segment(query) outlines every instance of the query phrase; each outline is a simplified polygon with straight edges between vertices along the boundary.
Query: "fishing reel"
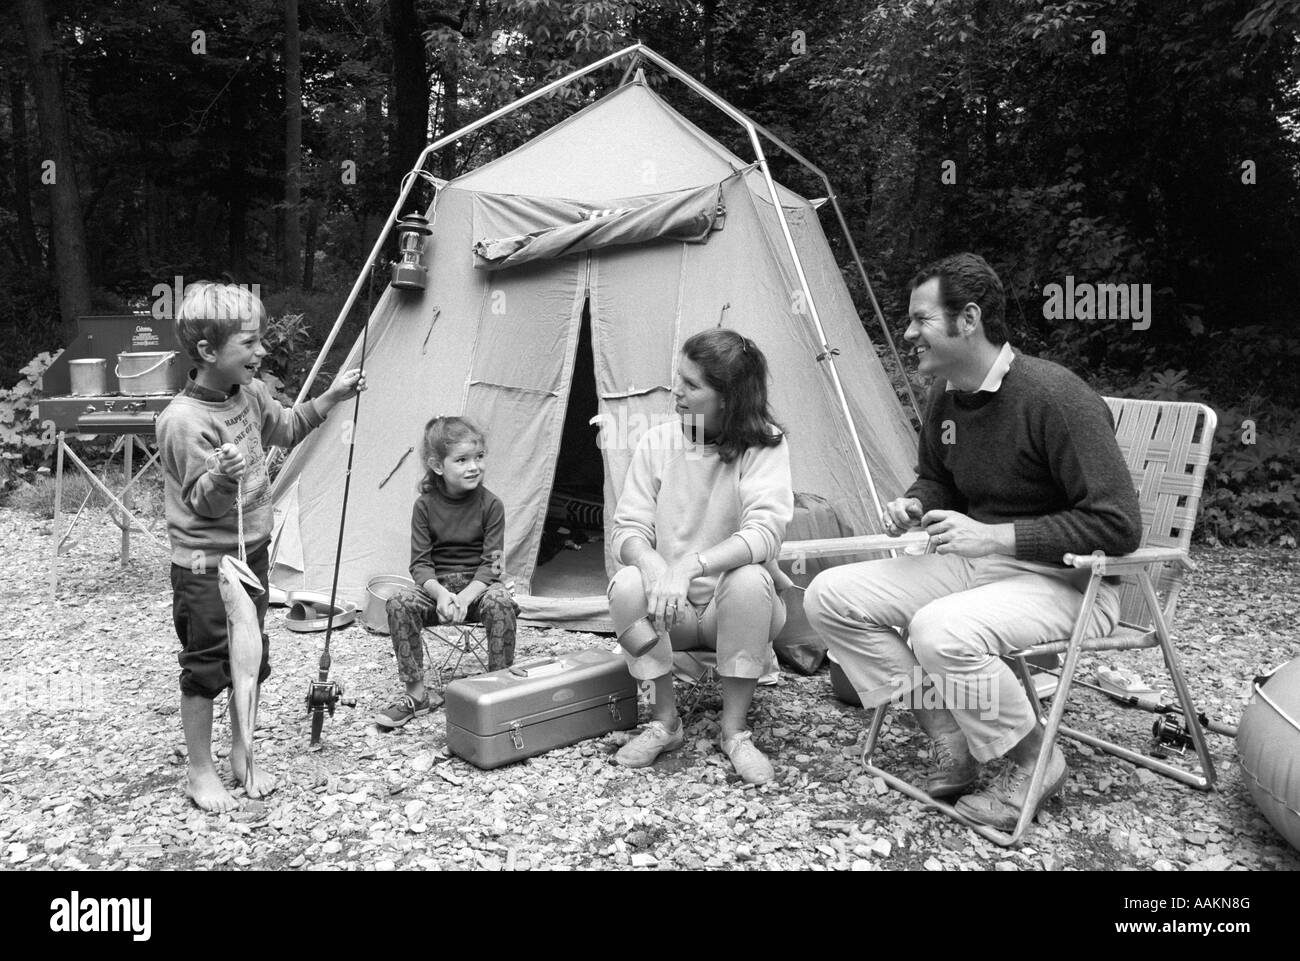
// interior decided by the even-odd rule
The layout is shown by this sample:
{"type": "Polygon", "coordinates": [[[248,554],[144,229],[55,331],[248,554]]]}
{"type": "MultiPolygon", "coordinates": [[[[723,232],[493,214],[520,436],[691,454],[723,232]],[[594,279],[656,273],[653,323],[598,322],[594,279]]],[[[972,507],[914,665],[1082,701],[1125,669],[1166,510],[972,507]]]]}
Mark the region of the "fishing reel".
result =
{"type": "Polygon", "coordinates": [[[1195,746],[1182,714],[1168,713],[1158,716],[1153,724],[1152,730],[1153,738],[1150,753],[1157,758],[1163,758],[1175,753],[1180,756],[1185,756],[1189,748],[1195,746]]]}
{"type": "MultiPolygon", "coordinates": [[[[1150,751],[1152,755],[1158,758],[1168,757],[1171,752],[1183,757],[1190,748],[1194,748],[1195,744],[1188,727],[1188,723],[1184,715],[1176,709],[1170,708],[1156,718],[1152,728],[1153,739],[1150,751]]],[[[1233,725],[1211,719],[1206,713],[1202,712],[1197,715],[1196,721],[1207,731],[1235,738],[1238,729],[1233,725]]]]}
{"type": "Polygon", "coordinates": [[[355,707],[355,699],[344,698],[344,688],[341,682],[335,679],[326,681],[310,680],[306,700],[306,707],[309,714],[318,708],[328,709],[329,716],[333,717],[336,705],[340,703],[348,707],[355,707]]]}
{"type": "Polygon", "coordinates": [[[345,697],[343,684],[336,679],[328,680],[311,679],[306,696],[306,710],[312,720],[311,735],[311,745],[318,745],[326,710],[332,718],[338,704],[348,707],[355,707],[355,699],[345,697]]]}

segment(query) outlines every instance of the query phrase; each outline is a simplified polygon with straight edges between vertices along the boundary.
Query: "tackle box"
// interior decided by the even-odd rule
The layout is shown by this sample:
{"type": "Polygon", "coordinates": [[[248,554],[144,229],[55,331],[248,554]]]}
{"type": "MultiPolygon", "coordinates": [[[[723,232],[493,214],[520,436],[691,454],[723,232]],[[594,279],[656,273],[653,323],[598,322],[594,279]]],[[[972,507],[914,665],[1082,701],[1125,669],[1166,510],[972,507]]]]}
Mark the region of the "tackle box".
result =
{"type": "Polygon", "coordinates": [[[520,662],[509,668],[452,681],[445,689],[445,714],[447,725],[447,745],[455,755],[482,769],[491,769],[610,732],[632,728],[637,724],[637,687],[621,655],[601,649],[587,649],[578,652],[520,662]]]}

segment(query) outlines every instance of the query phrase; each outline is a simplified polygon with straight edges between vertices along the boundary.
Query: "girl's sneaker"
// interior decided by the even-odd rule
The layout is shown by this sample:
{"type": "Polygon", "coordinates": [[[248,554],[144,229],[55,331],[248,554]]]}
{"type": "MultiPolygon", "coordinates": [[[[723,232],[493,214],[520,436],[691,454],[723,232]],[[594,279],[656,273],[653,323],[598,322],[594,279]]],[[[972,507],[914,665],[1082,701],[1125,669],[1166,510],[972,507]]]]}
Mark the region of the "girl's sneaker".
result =
{"type": "Polygon", "coordinates": [[[398,702],[375,715],[373,723],[382,728],[391,729],[402,727],[416,717],[428,714],[431,709],[429,694],[427,690],[419,701],[408,694],[404,694],[398,702]]]}

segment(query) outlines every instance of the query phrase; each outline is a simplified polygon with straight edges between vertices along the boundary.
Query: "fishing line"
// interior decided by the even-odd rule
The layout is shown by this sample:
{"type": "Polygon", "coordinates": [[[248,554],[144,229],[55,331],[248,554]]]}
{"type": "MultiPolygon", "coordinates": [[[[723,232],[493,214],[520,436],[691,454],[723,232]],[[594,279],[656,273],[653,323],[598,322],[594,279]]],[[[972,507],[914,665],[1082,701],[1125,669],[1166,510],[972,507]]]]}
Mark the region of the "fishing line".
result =
{"type": "MultiPolygon", "coordinates": [[[[310,683],[307,695],[307,706],[311,715],[311,747],[318,747],[326,708],[332,716],[337,702],[342,698],[343,690],[341,683],[329,681],[329,673],[332,662],[330,647],[334,625],[343,543],[349,499],[361,394],[359,389],[355,392],[344,487],[323,648],[318,665],[318,679],[310,683]]],[[[369,326],[373,318],[374,302],[374,276],[377,258],[366,265],[367,275],[367,311],[362,333],[358,367],[358,384],[364,378],[369,326]]],[[[417,168],[406,175],[402,183],[402,196],[406,197],[410,178],[419,176],[435,185],[435,219],[438,182],[426,171],[417,168]]]]}
{"type": "MultiPolygon", "coordinates": [[[[326,614],[326,629],[323,649],[318,665],[318,680],[310,685],[307,697],[307,704],[312,718],[310,743],[313,747],[319,744],[325,709],[332,715],[335,703],[343,693],[341,684],[329,682],[329,673],[332,662],[330,647],[334,625],[339,575],[349,498],[361,393],[359,388],[354,395],[354,403],[349,440],[345,480],[328,608],[326,614]]],[[[367,312],[362,334],[358,368],[358,384],[364,378],[369,326],[373,313],[374,291],[374,263],[367,265],[367,312]]]]}

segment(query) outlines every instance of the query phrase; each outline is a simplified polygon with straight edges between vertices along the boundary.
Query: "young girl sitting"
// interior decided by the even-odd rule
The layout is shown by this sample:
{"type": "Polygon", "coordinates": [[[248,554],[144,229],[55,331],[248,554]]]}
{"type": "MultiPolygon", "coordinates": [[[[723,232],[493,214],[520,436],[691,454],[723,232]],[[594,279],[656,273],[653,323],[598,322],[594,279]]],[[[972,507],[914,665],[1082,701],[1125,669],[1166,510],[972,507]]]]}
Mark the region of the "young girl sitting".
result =
{"type": "Polygon", "coordinates": [[[424,685],[422,631],[426,626],[470,622],[485,624],[489,645],[489,671],[512,665],[516,634],[517,605],[500,579],[504,540],[504,509],[501,500],[482,485],[486,454],[484,433],[464,417],[437,417],[424,426],[422,454],[428,471],[420,485],[421,496],[415,502],[412,518],[410,573],[418,587],[394,594],[386,603],[387,619],[405,693],[398,702],[376,715],[374,722],[382,728],[398,728],[442,703],[432,703],[424,685]]]}

